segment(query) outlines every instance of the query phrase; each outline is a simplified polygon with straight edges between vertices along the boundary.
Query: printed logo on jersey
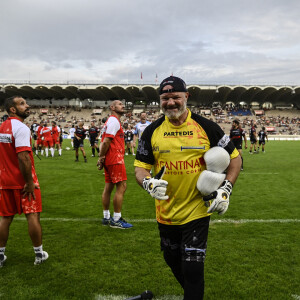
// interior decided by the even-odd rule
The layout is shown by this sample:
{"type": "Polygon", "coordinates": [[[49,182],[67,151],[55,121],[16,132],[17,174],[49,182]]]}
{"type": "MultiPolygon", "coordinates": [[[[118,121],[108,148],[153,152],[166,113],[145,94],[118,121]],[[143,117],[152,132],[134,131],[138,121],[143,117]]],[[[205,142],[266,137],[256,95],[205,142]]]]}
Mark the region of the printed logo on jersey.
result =
{"type": "Polygon", "coordinates": [[[164,138],[169,137],[182,137],[180,136],[188,137],[193,136],[193,131],[173,131],[171,132],[164,132],[164,138]]]}
{"type": "Polygon", "coordinates": [[[4,134],[0,133],[0,143],[12,143],[12,134],[4,134]]]}
{"type": "Polygon", "coordinates": [[[223,148],[225,148],[228,144],[230,142],[230,138],[226,135],[224,135],[219,141],[217,145],[223,148]]]}
{"type": "Polygon", "coordinates": [[[171,162],[159,161],[157,164],[157,169],[161,169],[164,166],[166,166],[166,170],[165,174],[168,175],[177,175],[190,174],[199,173],[204,170],[205,162],[202,156],[198,158],[189,160],[177,161],[169,161],[171,162]]]}
{"type": "Polygon", "coordinates": [[[189,146],[187,147],[181,146],[181,151],[186,150],[205,150],[205,146],[199,146],[201,147],[197,146],[189,146]]]}
{"type": "Polygon", "coordinates": [[[152,152],[166,153],[170,153],[172,151],[168,150],[160,150],[159,146],[153,146],[152,148],[152,152]]]}
{"type": "Polygon", "coordinates": [[[140,139],[138,146],[137,151],[139,154],[147,156],[149,152],[147,152],[149,151],[145,149],[145,141],[141,140],[140,139]]]}

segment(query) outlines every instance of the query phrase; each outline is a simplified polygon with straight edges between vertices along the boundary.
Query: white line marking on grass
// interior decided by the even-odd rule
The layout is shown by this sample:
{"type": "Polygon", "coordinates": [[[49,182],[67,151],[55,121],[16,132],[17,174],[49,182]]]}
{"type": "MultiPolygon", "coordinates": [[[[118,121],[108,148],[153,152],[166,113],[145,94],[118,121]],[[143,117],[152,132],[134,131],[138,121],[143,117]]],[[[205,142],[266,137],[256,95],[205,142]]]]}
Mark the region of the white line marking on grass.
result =
{"type": "Polygon", "coordinates": [[[271,173],[273,172],[267,173],[250,173],[252,172],[249,173],[245,172],[241,172],[240,175],[242,174],[247,175],[279,175],[279,173],[271,173]]]}
{"type": "MultiPolygon", "coordinates": [[[[211,220],[210,223],[213,224],[220,224],[224,223],[231,224],[235,224],[256,223],[299,223],[300,219],[242,219],[238,220],[230,219],[220,219],[216,220],[211,220]]],[[[41,218],[41,221],[48,221],[69,222],[101,222],[102,220],[103,219],[93,218],[41,218]]],[[[135,223],[153,223],[158,222],[154,219],[129,219],[128,221],[135,223]]],[[[24,221],[26,221],[26,218],[20,217],[16,218],[15,219],[15,220],[24,221]]]]}
{"type": "MultiPolygon", "coordinates": [[[[100,294],[95,296],[95,300],[123,300],[129,298],[130,298],[130,296],[118,295],[102,295],[100,294]]],[[[163,295],[165,296],[158,297],[154,297],[153,300],[182,300],[182,297],[184,296],[170,295],[163,295]]]]}
{"type": "Polygon", "coordinates": [[[227,219],[221,219],[219,220],[212,220],[210,223],[214,224],[223,223],[239,224],[250,223],[296,223],[300,222],[300,219],[243,219],[239,220],[227,219]]]}

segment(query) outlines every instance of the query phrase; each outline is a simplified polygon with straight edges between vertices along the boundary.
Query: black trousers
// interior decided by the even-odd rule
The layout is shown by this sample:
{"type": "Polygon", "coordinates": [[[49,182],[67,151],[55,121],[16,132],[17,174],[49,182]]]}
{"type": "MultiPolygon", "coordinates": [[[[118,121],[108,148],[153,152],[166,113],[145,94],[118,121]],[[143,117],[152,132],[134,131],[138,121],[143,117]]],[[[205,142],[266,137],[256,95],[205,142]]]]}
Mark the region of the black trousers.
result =
{"type": "Polygon", "coordinates": [[[175,277],[184,290],[184,300],[199,300],[203,299],[204,293],[204,264],[206,252],[209,223],[210,217],[200,218],[183,225],[166,225],[158,223],[161,241],[161,249],[163,252],[165,261],[171,269],[175,277]]]}

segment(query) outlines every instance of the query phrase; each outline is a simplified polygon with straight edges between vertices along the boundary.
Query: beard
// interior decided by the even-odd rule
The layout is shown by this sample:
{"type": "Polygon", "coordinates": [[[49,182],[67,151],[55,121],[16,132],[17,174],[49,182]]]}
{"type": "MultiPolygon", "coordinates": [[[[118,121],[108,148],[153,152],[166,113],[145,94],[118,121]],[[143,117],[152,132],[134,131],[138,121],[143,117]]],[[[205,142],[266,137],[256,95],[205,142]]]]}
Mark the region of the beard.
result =
{"type": "Polygon", "coordinates": [[[22,112],[20,111],[16,108],[16,112],[15,114],[20,117],[24,119],[25,119],[30,115],[30,111],[28,110],[26,110],[22,112]]]}
{"type": "Polygon", "coordinates": [[[177,119],[185,112],[187,107],[186,102],[185,102],[181,105],[183,106],[177,107],[179,106],[173,107],[168,107],[171,108],[177,108],[178,110],[177,112],[173,111],[168,111],[168,109],[163,107],[162,108],[163,113],[170,119],[177,119]]]}
{"type": "Polygon", "coordinates": [[[124,115],[126,113],[124,112],[126,111],[117,109],[114,111],[120,115],[124,115]]]}

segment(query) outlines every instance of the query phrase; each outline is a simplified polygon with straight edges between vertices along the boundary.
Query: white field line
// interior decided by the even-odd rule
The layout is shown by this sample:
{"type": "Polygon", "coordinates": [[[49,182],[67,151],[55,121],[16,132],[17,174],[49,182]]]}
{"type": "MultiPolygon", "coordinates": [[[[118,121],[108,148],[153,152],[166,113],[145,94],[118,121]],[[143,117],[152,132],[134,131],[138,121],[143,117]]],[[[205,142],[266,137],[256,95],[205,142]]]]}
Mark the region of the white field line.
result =
{"type": "MultiPolygon", "coordinates": [[[[121,295],[101,295],[101,294],[95,296],[95,300],[122,300],[130,298],[129,296],[121,295]]],[[[163,295],[165,296],[158,297],[154,297],[153,300],[182,300],[182,297],[184,296],[168,295],[163,295]]],[[[300,300],[300,296],[298,295],[291,295],[292,299],[299,300],[300,300]]]]}
{"type": "MultiPolygon", "coordinates": [[[[100,294],[95,296],[95,300],[122,300],[130,298],[129,296],[121,295],[102,295],[100,294]]],[[[182,297],[184,296],[166,295],[159,297],[153,297],[153,300],[182,300],[182,297]]]]}
{"type": "Polygon", "coordinates": [[[242,174],[243,175],[279,175],[279,173],[270,172],[268,173],[258,173],[244,172],[240,172],[239,176],[240,175],[242,174]]]}
{"type": "MultiPolygon", "coordinates": [[[[228,219],[220,219],[216,220],[213,220],[209,222],[212,224],[220,224],[224,223],[229,224],[235,224],[256,223],[300,223],[300,219],[242,219],[238,220],[228,219]]],[[[41,222],[46,221],[69,222],[100,222],[103,220],[99,218],[41,218],[41,222]]],[[[129,222],[136,223],[154,223],[157,221],[154,219],[128,219],[129,222]]],[[[18,217],[14,220],[21,221],[26,221],[26,218],[20,217],[18,217]]]]}

